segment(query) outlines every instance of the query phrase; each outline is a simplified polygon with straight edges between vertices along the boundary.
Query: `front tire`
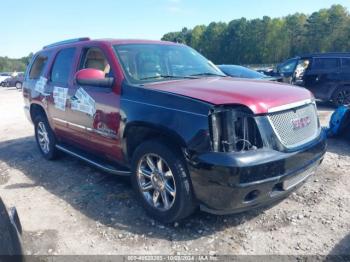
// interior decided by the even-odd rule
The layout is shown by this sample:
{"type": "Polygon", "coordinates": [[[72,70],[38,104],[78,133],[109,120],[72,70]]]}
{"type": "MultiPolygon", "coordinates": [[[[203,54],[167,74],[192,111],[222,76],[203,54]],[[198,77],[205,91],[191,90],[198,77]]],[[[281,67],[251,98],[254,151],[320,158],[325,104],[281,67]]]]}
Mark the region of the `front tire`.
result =
{"type": "Polygon", "coordinates": [[[44,157],[48,160],[52,160],[56,158],[57,157],[56,140],[54,134],[50,126],[49,125],[46,117],[42,115],[38,115],[34,120],[35,134],[36,141],[40,151],[44,157]]]}
{"type": "Polygon", "coordinates": [[[194,211],[195,206],[191,183],[184,158],[179,150],[173,150],[159,140],[152,140],[143,143],[138,147],[133,155],[132,162],[132,167],[133,171],[132,182],[134,188],[143,206],[148,214],[158,220],[164,223],[170,223],[179,220],[188,216],[194,211]]]}

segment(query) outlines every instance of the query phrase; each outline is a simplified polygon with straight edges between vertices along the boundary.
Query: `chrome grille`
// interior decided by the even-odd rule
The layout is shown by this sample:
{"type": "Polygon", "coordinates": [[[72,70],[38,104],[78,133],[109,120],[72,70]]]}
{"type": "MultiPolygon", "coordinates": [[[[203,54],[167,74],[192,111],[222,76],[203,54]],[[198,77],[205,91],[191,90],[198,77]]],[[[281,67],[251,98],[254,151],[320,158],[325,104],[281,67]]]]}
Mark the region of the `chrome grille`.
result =
{"type": "Polygon", "coordinates": [[[318,119],[316,105],[313,103],[302,106],[282,111],[272,113],[268,115],[269,120],[275,132],[281,143],[285,146],[289,148],[296,147],[305,143],[309,142],[317,137],[320,129],[318,119]],[[304,126],[295,127],[295,123],[301,119],[307,119],[308,124],[304,126]]]}

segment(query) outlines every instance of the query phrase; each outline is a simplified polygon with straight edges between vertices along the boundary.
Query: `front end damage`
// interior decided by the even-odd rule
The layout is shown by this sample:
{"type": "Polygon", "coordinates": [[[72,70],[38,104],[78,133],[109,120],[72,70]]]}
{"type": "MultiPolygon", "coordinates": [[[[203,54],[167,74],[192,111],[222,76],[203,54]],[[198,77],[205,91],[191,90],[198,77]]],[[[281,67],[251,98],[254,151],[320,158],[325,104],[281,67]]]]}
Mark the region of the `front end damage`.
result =
{"type": "MultiPolygon", "coordinates": [[[[322,162],[326,149],[326,141],[324,133],[318,123],[314,125],[319,129],[314,132],[317,136],[291,147],[286,146],[280,138],[269,118],[269,114],[255,115],[247,108],[240,106],[220,106],[212,110],[209,115],[209,121],[211,144],[210,152],[194,154],[188,160],[195,195],[200,202],[202,210],[213,213],[222,214],[242,212],[260,206],[264,206],[284,198],[303,184],[309,176],[314,174],[318,165],[322,162]]],[[[304,107],[290,109],[296,113],[313,112],[312,110],[306,111],[304,107]]],[[[280,112],[289,117],[290,111],[280,112]]],[[[289,124],[290,120],[286,119],[285,125],[289,124]]]]}
{"type": "Polygon", "coordinates": [[[242,107],[226,107],[224,106],[213,109],[210,113],[209,118],[209,123],[212,140],[212,148],[214,152],[241,152],[255,150],[262,147],[262,142],[254,116],[249,109],[242,107]]]}

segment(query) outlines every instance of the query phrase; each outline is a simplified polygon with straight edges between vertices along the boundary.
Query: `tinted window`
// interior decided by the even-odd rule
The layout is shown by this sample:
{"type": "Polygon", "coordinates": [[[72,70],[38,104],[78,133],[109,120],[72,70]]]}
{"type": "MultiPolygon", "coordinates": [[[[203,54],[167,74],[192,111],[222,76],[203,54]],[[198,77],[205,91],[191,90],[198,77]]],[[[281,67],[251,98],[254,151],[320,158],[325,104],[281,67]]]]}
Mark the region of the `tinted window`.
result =
{"type": "Polygon", "coordinates": [[[293,60],[289,60],[279,66],[278,71],[281,73],[292,73],[294,70],[297,64],[298,60],[296,59],[291,59],[293,60]]]}
{"type": "Polygon", "coordinates": [[[45,66],[47,62],[48,58],[47,56],[38,55],[35,59],[34,64],[33,62],[32,66],[30,70],[29,77],[31,79],[38,79],[43,73],[45,66]]]}
{"type": "Polygon", "coordinates": [[[61,50],[56,57],[51,73],[51,81],[54,82],[65,84],[68,82],[69,75],[71,71],[75,52],[75,48],[70,48],[62,50],[61,50]]]}
{"type": "Polygon", "coordinates": [[[348,70],[346,71],[350,70],[350,58],[346,58],[342,59],[342,65],[343,69],[348,70]]]}
{"type": "Polygon", "coordinates": [[[338,58],[315,58],[313,62],[312,69],[315,70],[328,70],[335,69],[340,67],[340,62],[338,58]]]}

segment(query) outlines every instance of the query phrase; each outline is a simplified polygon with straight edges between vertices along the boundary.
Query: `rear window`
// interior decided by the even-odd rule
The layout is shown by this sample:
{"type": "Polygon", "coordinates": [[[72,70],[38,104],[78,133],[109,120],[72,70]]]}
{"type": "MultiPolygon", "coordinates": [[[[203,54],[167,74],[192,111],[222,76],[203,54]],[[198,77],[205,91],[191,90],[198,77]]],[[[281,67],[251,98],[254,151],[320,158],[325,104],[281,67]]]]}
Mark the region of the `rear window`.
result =
{"type": "Polygon", "coordinates": [[[43,73],[45,67],[48,60],[48,57],[43,55],[38,55],[35,59],[30,70],[29,77],[31,79],[39,79],[39,78],[43,73]]]}
{"type": "Polygon", "coordinates": [[[340,60],[337,58],[315,58],[312,66],[313,70],[329,70],[336,69],[340,67],[340,60]]]}
{"type": "Polygon", "coordinates": [[[72,68],[75,52],[75,48],[68,48],[60,51],[56,57],[51,73],[51,81],[57,83],[66,84],[68,81],[70,73],[72,68]]]}

